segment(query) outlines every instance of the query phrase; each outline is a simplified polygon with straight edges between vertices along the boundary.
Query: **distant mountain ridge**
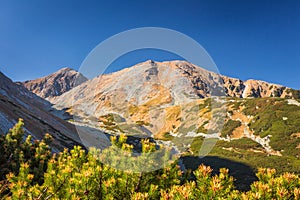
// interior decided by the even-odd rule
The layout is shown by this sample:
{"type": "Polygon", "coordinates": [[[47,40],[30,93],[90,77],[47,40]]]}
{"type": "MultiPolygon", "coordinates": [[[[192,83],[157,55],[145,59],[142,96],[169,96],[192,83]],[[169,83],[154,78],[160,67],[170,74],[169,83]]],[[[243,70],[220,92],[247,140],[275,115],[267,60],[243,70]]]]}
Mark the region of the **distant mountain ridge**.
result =
{"type": "Polygon", "coordinates": [[[58,71],[54,73],[44,77],[33,80],[30,80],[23,82],[18,83],[22,85],[25,87],[30,91],[41,97],[50,101],[54,98],[66,92],[79,85],[87,80],[87,78],[85,77],[80,73],[70,68],[63,68],[58,71]]]}
{"type": "MultiPolygon", "coordinates": [[[[215,87],[210,83],[220,83],[219,87],[224,89],[225,96],[242,98],[253,97],[270,97],[293,98],[299,98],[299,91],[277,84],[269,83],[264,81],[251,79],[244,81],[237,78],[232,78],[227,76],[216,74],[186,61],[173,61],[157,62],[150,60],[145,62],[152,65],[168,65],[180,69],[184,76],[188,77],[191,84],[198,96],[202,98],[210,96],[209,91],[209,87],[215,87]],[[212,77],[223,79],[221,80],[215,80],[211,81],[212,77]]],[[[88,79],[78,72],[69,68],[65,68],[45,77],[27,81],[22,83],[26,88],[41,97],[48,99],[58,96],[87,81],[88,79]]],[[[141,63],[111,74],[116,74],[121,73],[125,70],[132,68],[132,70],[143,63],[141,63]]],[[[109,75],[103,75],[108,77],[109,75]]]]}
{"type": "MultiPolygon", "coordinates": [[[[183,76],[187,77],[190,84],[197,96],[201,98],[209,97],[212,88],[217,87],[222,91],[223,95],[230,97],[246,98],[249,97],[270,97],[293,98],[300,98],[299,91],[278,84],[274,84],[259,80],[250,79],[245,81],[239,79],[213,73],[191,63],[184,61],[173,61],[157,62],[150,60],[111,74],[105,74],[103,77],[115,76],[131,69],[135,69],[142,64],[148,63],[148,65],[163,65],[171,67],[171,68],[180,70],[183,76]],[[221,80],[213,80],[213,78],[219,79],[221,80]]],[[[35,94],[50,101],[54,101],[54,99],[88,80],[84,75],[70,68],[63,68],[54,73],[44,77],[19,83],[35,94]]],[[[155,73],[154,67],[150,73],[155,73]]]]}

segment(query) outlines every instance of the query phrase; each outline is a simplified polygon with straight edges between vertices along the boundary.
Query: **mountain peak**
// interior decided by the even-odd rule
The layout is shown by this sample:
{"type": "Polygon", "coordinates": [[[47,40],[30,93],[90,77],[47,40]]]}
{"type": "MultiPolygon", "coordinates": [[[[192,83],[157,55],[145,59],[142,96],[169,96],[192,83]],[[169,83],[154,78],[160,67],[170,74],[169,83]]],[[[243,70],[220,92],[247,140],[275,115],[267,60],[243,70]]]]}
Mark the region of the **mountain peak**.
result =
{"type": "Polygon", "coordinates": [[[77,72],[77,71],[71,68],[67,67],[64,67],[57,71],[58,72],[64,72],[69,71],[73,71],[77,72]]]}
{"type": "Polygon", "coordinates": [[[145,63],[154,64],[157,62],[155,61],[150,59],[150,60],[145,61],[145,63]]]}
{"type": "Polygon", "coordinates": [[[50,101],[55,97],[60,95],[79,85],[87,80],[87,78],[85,77],[80,73],[73,69],[66,67],[61,69],[56,72],[44,77],[33,80],[31,80],[20,83],[22,85],[32,92],[43,98],[44,98],[50,101]]]}

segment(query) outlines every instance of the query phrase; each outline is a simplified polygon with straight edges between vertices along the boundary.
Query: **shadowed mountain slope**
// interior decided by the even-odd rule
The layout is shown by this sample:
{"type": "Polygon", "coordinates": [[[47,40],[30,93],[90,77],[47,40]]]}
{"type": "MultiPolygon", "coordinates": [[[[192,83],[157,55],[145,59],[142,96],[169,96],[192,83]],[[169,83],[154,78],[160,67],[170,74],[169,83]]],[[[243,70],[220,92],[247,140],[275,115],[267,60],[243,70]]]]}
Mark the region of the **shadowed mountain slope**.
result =
{"type": "Polygon", "coordinates": [[[55,111],[51,106],[51,104],[47,101],[30,92],[24,87],[13,82],[3,74],[0,71],[0,133],[5,134],[18,120],[18,118],[23,118],[25,125],[25,135],[31,134],[33,137],[33,139],[41,139],[46,132],[52,135],[54,139],[54,143],[53,144],[54,150],[61,150],[66,147],[71,147],[80,144],[80,141],[75,128],[73,125],[55,116],[50,113],[55,111]]]}

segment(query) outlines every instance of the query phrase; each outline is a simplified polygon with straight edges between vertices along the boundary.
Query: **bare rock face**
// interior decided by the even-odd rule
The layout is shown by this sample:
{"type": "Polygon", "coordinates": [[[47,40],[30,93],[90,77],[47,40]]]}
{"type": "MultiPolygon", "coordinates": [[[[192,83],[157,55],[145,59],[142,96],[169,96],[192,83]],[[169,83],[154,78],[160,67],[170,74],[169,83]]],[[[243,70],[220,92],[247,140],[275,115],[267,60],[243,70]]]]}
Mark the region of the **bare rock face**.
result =
{"type": "Polygon", "coordinates": [[[222,78],[224,82],[224,86],[227,96],[233,97],[244,98],[252,97],[255,98],[274,97],[289,98],[293,98],[292,89],[276,84],[268,83],[263,81],[257,80],[251,80],[244,81],[237,79],[224,76],[222,76],[222,78]]]}
{"type": "Polygon", "coordinates": [[[245,87],[243,91],[242,97],[244,98],[249,97],[279,97],[283,98],[290,97],[292,98],[293,96],[291,92],[291,89],[280,85],[267,83],[267,82],[255,80],[248,80],[244,82],[245,87]]]}
{"type": "Polygon", "coordinates": [[[243,81],[235,78],[225,77],[227,76],[222,76],[222,77],[224,84],[225,91],[227,96],[240,98],[244,97],[242,95],[245,88],[245,85],[243,81]]]}
{"type": "Polygon", "coordinates": [[[54,110],[49,102],[45,100],[33,93],[29,91],[24,87],[13,82],[3,74],[0,71],[0,133],[3,134],[7,133],[9,129],[13,127],[20,117],[23,119],[25,124],[25,135],[31,134],[34,139],[42,139],[45,133],[48,133],[54,137],[53,147],[54,151],[62,150],[64,148],[71,148],[72,146],[80,144],[80,140],[75,127],[71,124],[51,114],[54,110]]]}
{"type": "Polygon", "coordinates": [[[87,80],[88,79],[78,72],[72,69],[68,68],[64,68],[52,74],[45,77],[40,78],[33,80],[31,80],[20,83],[30,91],[41,97],[50,101],[54,98],[61,95],[62,94],[79,85],[87,80]]]}

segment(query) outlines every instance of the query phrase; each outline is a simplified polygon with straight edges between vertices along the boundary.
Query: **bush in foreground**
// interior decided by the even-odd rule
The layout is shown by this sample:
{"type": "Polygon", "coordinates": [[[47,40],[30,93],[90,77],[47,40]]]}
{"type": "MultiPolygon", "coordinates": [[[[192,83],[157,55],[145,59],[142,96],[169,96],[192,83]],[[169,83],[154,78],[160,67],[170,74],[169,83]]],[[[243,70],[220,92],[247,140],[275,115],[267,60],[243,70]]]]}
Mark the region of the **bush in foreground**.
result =
{"type": "MultiPolygon", "coordinates": [[[[57,154],[51,155],[49,145],[52,138],[46,134],[44,139],[40,141],[31,142],[31,136],[24,140],[23,123],[21,119],[16,126],[10,130],[8,134],[0,137],[1,158],[0,163],[1,170],[0,197],[4,199],[124,199],[242,199],[300,199],[300,180],[298,175],[287,173],[277,176],[275,170],[269,169],[259,169],[257,175],[259,181],[252,183],[250,191],[242,192],[234,189],[233,178],[229,176],[227,169],[220,169],[220,173],[212,176],[212,169],[208,166],[201,165],[193,173],[195,179],[191,180],[189,172],[182,172],[176,163],[170,164],[162,169],[146,173],[141,172],[137,173],[129,170],[125,171],[121,171],[100,162],[98,155],[103,157],[108,156],[118,157],[114,148],[122,148],[129,156],[132,152],[132,147],[126,143],[126,136],[114,137],[112,140],[113,145],[105,151],[100,152],[99,150],[93,149],[87,153],[80,147],[75,147],[71,151],[66,150],[57,154]]],[[[142,149],[144,153],[155,151],[155,145],[147,140],[142,141],[142,149]]],[[[120,160],[120,164],[127,164],[120,160]]],[[[150,164],[145,161],[144,165],[150,164]]]]}

